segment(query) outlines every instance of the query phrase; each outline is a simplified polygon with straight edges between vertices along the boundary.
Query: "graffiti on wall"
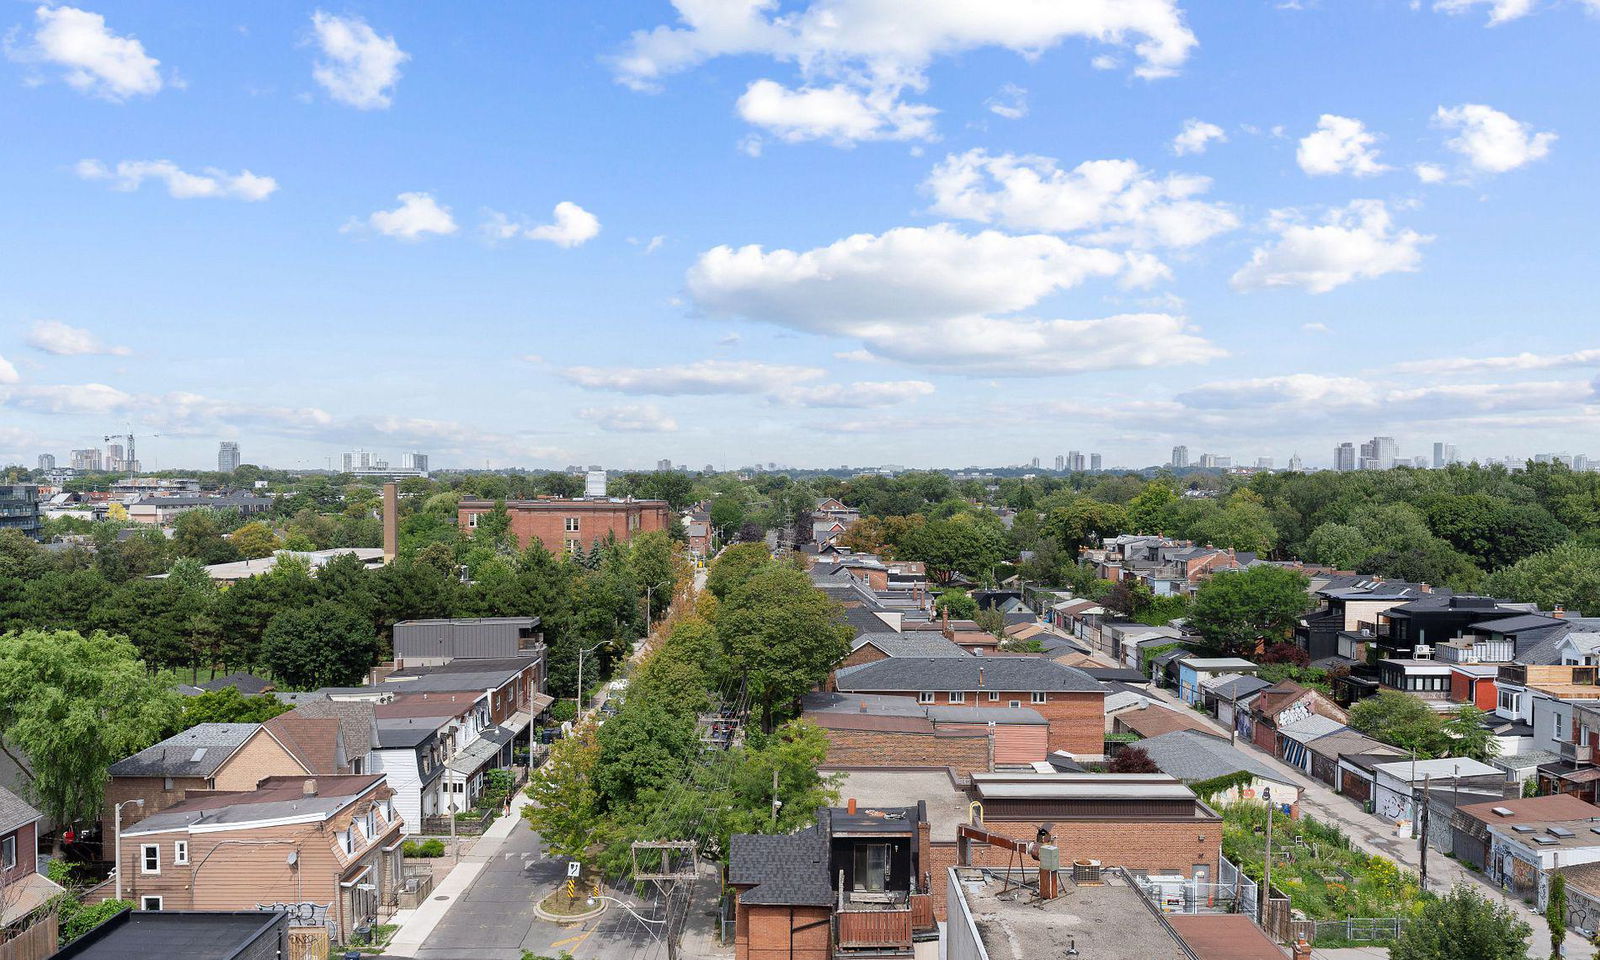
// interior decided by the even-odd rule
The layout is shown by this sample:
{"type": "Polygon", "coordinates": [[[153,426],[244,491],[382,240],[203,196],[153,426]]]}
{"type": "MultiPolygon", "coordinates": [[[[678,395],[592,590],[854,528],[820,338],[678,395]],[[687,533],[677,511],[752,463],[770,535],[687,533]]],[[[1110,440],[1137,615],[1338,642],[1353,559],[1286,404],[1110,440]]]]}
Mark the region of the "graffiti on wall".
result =
{"type": "Polygon", "coordinates": [[[329,921],[328,917],[332,904],[320,904],[308,901],[304,902],[257,904],[257,910],[272,912],[284,912],[288,914],[288,924],[293,927],[326,926],[329,921]]]}

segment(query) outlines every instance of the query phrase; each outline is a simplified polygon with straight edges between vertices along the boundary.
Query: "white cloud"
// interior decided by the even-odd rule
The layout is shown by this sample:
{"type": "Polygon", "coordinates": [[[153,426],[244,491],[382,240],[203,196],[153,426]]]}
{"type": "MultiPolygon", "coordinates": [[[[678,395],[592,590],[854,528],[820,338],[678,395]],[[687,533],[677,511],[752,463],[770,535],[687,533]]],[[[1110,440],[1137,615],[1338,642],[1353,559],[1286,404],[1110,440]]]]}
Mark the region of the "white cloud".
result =
{"type": "Polygon", "coordinates": [[[1534,133],[1531,125],[1517,120],[1498,110],[1482,104],[1464,104],[1454,107],[1438,107],[1434,120],[1439,127],[1456,132],[1456,136],[1446,142],[1447,147],[1465,158],[1474,170],[1490,173],[1504,173],[1546,156],[1557,136],[1554,132],[1534,133]]]}
{"type": "Polygon", "coordinates": [[[769,393],[775,385],[822,379],[827,374],[820,368],[747,361],[704,360],[680,365],[650,368],[608,368],[577,366],[562,371],[562,376],[579,387],[636,395],[708,395],[769,393]]]}
{"type": "Polygon", "coordinates": [[[650,404],[629,404],[603,408],[583,408],[578,413],[579,418],[595,423],[601,429],[609,432],[640,433],[671,432],[677,430],[677,422],[654,405],[650,404]]]}
{"type": "Polygon", "coordinates": [[[1228,140],[1226,133],[1220,126],[1194,118],[1188,118],[1184,123],[1179,133],[1175,136],[1170,145],[1173,153],[1179,156],[1204,153],[1212,141],[1224,143],[1228,140]]]}
{"type": "Polygon", "coordinates": [[[0,399],[9,406],[29,412],[47,414],[106,414],[126,409],[134,399],[132,395],[104,384],[90,383],[77,385],[46,385],[12,386],[0,392],[0,399]]]}
{"type": "Polygon", "coordinates": [[[1300,287],[1312,293],[1324,293],[1353,280],[1374,278],[1393,272],[1410,272],[1419,269],[1422,246],[1433,238],[1410,230],[1396,230],[1382,200],[1357,200],[1344,207],[1327,210],[1322,224],[1304,224],[1292,212],[1276,211],[1271,226],[1279,237],[1273,244],[1257,247],[1250,262],[1235,273],[1230,281],[1236,290],[1250,290],[1271,287],[1300,287]]]}
{"type": "Polygon", "coordinates": [[[1427,184],[1442,182],[1448,177],[1448,173],[1444,167],[1438,164],[1426,162],[1419,162],[1412,167],[1413,171],[1421,182],[1427,184]]]}
{"type": "Polygon", "coordinates": [[[115,190],[136,191],[146,179],[164,181],[170,196],[181,199],[226,197],[252,201],[264,200],[277,190],[278,184],[273,177],[256,175],[247,169],[233,175],[216,168],[207,168],[201,173],[189,173],[168,160],[146,161],[120,161],[113,170],[94,158],[78,161],[74,168],[76,175],[85,180],[112,180],[115,190]]]}
{"type": "Polygon", "coordinates": [[[923,188],[933,195],[935,212],[981,223],[997,223],[1013,229],[1067,233],[1096,230],[1090,241],[1148,246],[1182,247],[1195,245],[1239,225],[1236,215],[1224,205],[1195,199],[1210,189],[1210,178],[1175,173],[1159,179],[1131,160],[1089,160],[1070,170],[1062,170],[1054,159],[1036,156],[992,155],[979,148],[960,155],[950,155],[932,171],[923,188]]]}
{"type": "Polygon", "coordinates": [[[104,355],[126,356],[132,352],[128,347],[106,345],[90,331],[53,320],[39,320],[34,323],[26,339],[29,345],[43,352],[58,356],[104,355]]]}
{"type": "Polygon", "coordinates": [[[861,90],[841,83],[826,87],[806,86],[793,90],[767,78],[752,82],[736,104],[739,117],[787,142],[827,140],[843,146],[856,141],[926,139],[933,135],[932,117],[938,112],[934,107],[899,102],[899,88],[885,86],[861,90]]]}
{"type": "MultiPolygon", "coordinates": [[[[369,215],[365,225],[382,234],[406,240],[416,240],[429,233],[447,235],[455,233],[459,229],[448,208],[439,205],[428,192],[408,192],[397,195],[401,205],[393,210],[379,210],[369,215]]],[[[360,222],[345,225],[347,233],[360,222]]]]}
{"type": "Polygon", "coordinates": [[[1007,119],[1020,119],[1028,115],[1029,109],[1027,100],[1028,90],[1012,83],[1005,83],[995,96],[984,102],[990,112],[1007,119]]]}
{"type": "MultiPolygon", "coordinates": [[[[493,240],[507,240],[520,237],[551,242],[566,248],[579,246],[596,236],[602,230],[598,218],[577,204],[569,201],[562,201],[554,207],[552,223],[535,225],[500,212],[488,211],[488,218],[480,229],[493,240]]],[[[657,238],[651,241],[645,252],[650,252],[658,245],[657,238]]]]}
{"type": "Polygon", "coordinates": [[[163,81],[158,69],[159,61],[147,55],[140,41],[130,36],[119,36],[109,29],[102,15],[72,7],[43,4],[35,8],[36,30],[29,45],[16,48],[7,40],[7,55],[22,63],[48,63],[64,68],[64,80],[77,91],[120,103],[133,95],[153,95],[163,87],[163,81]]]}
{"type": "Polygon", "coordinates": [[[1535,5],[1534,0],[1435,0],[1433,6],[1434,10],[1452,14],[1461,14],[1466,13],[1479,6],[1489,7],[1489,26],[1499,25],[1524,16],[1531,12],[1535,5]]]}
{"type": "Polygon", "coordinates": [[[1145,256],[1077,246],[1048,235],[1011,236],[992,231],[967,236],[946,224],[927,228],[900,227],[879,235],[859,234],[810,251],[721,246],[705,252],[687,274],[687,288],[702,311],[715,316],[739,316],[804,332],[857,339],[875,355],[937,369],[1016,375],[1048,375],[1117,367],[1158,366],[1205,361],[1223,354],[1181,318],[1160,314],[1140,314],[1091,320],[1059,320],[1007,315],[1030,309],[1047,296],[1096,278],[1113,279],[1147,271],[1145,256]]]}
{"type": "Polygon", "coordinates": [[[1447,420],[1467,415],[1548,409],[1586,402],[1590,396],[1584,381],[1540,381],[1520,383],[1426,384],[1398,388],[1385,381],[1314,374],[1296,374],[1276,377],[1208,383],[1178,394],[1176,400],[1191,409],[1249,420],[1265,413],[1299,419],[1339,419],[1364,412],[1390,419],[1447,420]]]}
{"type": "Polygon", "coordinates": [[[400,49],[392,36],[380,36],[360,17],[341,17],[318,10],[311,15],[315,38],[322,58],[313,65],[313,77],[334,100],[360,109],[381,109],[391,106],[394,86],[400,77],[400,65],[410,59],[410,55],[400,49]]]}
{"type": "Polygon", "coordinates": [[[1444,358],[1401,362],[1392,367],[1397,372],[1432,375],[1489,372],[1531,371],[1583,367],[1600,367],[1600,349],[1591,348],[1563,354],[1536,354],[1529,352],[1508,356],[1480,358],[1444,358]]]}
{"type": "Polygon", "coordinates": [[[14,365],[9,362],[4,356],[0,356],[0,384],[14,384],[20,382],[20,377],[14,365]]]}
{"type": "Polygon", "coordinates": [[[1317,130],[1300,140],[1296,160],[1303,171],[1313,176],[1345,174],[1361,177],[1376,175],[1390,169],[1378,161],[1376,146],[1378,136],[1367,131],[1360,120],[1331,114],[1323,114],[1319,119],[1317,130]]]}
{"type": "Polygon", "coordinates": [[[1302,330],[1308,333],[1326,334],[1332,332],[1326,324],[1318,322],[1309,322],[1302,324],[1302,330]]]}
{"type": "Polygon", "coordinates": [[[782,391],[778,395],[783,402],[812,408],[863,409],[895,405],[931,395],[936,391],[932,383],[919,380],[899,381],[861,381],[845,384],[827,384],[805,387],[795,387],[782,391]]]}

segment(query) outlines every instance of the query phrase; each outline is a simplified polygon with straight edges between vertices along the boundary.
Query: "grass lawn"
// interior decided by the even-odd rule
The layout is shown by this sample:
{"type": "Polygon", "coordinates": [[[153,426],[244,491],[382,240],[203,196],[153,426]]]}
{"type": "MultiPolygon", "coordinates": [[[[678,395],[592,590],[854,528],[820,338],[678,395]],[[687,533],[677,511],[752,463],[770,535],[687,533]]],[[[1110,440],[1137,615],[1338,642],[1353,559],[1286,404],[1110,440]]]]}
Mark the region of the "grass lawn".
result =
{"type": "MultiPolygon", "coordinates": [[[[1340,831],[1307,815],[1295,821],[1280,813],[1274,815],[1272,850],[1272,885],[1289,897],[1292,907],[1311,920],[1334,920],[1349,917],[1416,917],[1428,895],[1422,893],[1416,875],[1398,868],[1392,860],[1367,854],[1353,847],[1340,831]]],[[[1223,807],[1224,825],[1223,847],[1225,856],[1258,883],[1262,880],[1266,846],[1266,808],[1257,803],[1235,803],[1223,807]]]]}

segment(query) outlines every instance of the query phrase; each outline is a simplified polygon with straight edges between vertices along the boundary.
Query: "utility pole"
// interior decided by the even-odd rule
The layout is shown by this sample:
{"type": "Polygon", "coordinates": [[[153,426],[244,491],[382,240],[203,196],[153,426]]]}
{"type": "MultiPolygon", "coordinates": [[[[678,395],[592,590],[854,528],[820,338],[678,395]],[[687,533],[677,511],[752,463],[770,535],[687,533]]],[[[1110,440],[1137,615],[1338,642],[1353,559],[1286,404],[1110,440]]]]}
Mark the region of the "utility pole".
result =
{"type": "Polygon", "coordinates": [[[772,772],[772,799],[771,803],[772,813],[772,824],[775,829],[780,808],[782,804],[778,797],[779,779],[779,774],[778,770],[775,766],[772,772]]]}
{"type": "Polygon", "coordinates": [[[1422,807],[1419,814],[1421,825],[1419,844],[1420,868],[1420,890],[1427,891],[1428,865],[1427,855],[1428,851],[1427,826],[1428,821],[1431,816],[1429,801],[1431,794],[1431,774],[1425,776],[1422,807]]]}
{"type": "Polygon", "coordinates": [[[1258,920],[1266,921],[1265,913],[1267,905],[1270,901],[1271,846],[1274,816],[1270,787],[1265,787],[1262,793],[1267,812],[1266,839],[1264,862],[1264,871],[1258,920]]]}

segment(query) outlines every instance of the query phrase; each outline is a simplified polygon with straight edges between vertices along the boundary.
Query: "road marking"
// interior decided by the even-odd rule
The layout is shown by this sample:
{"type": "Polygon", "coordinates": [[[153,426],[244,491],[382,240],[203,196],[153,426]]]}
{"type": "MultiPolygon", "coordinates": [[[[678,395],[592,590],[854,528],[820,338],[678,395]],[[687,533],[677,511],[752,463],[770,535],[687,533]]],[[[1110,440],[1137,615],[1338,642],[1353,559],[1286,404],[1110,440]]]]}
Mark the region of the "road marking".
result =
{"type": "Polygon", "coordinates": [[[589,931],[582,934],[553,942],[550,947],[561,947],[570,944],[579,944],[590,936],[593,931],[589,931]]]}

